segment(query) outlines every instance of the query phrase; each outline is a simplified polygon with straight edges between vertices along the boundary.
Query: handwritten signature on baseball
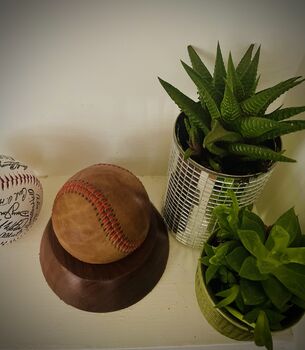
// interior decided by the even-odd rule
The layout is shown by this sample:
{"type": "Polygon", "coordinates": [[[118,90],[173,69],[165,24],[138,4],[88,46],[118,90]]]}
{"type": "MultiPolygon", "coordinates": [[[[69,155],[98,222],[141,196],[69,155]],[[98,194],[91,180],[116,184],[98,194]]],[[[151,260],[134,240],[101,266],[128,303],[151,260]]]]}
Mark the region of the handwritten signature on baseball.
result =
{"type": "Polygon", "coordinates": [[[30,189],[22,188],[21,190],[16,192],[11,195],[4,198],[0,198],[0,238],[5,238],[17,236],[27,224],[31,221],[33,213],[33,208],[35,204],[35,195],[34,191],[30,189]],[[26,201],[29,203],[32,210],[22,210],[22,203],[26,201]]]}
{"type": "Polygon", "coordinates": [[[28,167],[25,165],[24,165],[17,161],[13,160],[4,160],[6,161],[0,160],[0,168],[4,168],[7,167],[11,170],[17,170],[15,169],[23,168],[25,171],[28,167]]]}

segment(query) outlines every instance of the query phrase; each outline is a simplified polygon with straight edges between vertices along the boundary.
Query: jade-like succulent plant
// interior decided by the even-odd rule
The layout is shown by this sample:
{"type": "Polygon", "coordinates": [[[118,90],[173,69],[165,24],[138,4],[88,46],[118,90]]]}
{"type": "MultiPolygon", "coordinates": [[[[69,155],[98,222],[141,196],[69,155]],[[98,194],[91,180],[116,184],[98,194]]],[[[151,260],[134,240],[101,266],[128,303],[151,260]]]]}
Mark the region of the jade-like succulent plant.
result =
{"type": "Polygon", "coordinates": [[[299,222],[293,208],[284,213],[270,228],[266,227],[260,217],[246,208],[239,208],[235,195],[231,190],[229,194],[232,200],[231,206],[221,205],[213,209],[218,221],[218,229],[208,244],[205,244],[201,262],[203,264],[204,280],[215,300],[217,308],[223,309],[253,331],[255,343],[260,346],[265,346],[268,350],[272,349],[272,340],[271,331],[281,330],[291,323],[294,317],[299,318],[305,310],[305,237],[301,232],[299,222]]]}
{"type": "Polygon", "coordinates": [[[305,106],[283,108],[281,107],[269,113],[265,113],[269,105],[285,92],[304,81],[301,77],[294,77],[281,82],[269,88],[256,92],[259,77],[257,73],[260,51],[260,46],[252,56],[254,45],[250,45],[239,63],[235,66],[230,52],[226,69],[225,65],[219,44],[218,43],[213,76],[209,71],[192,46],[188,46],[188,51],[192,67],[183,62],[181,63],[189,76],[196,85],[200,101],[195,101],[185,95],[179,90],[167,82],[159,78],[160,83],[185,115],[185,126],[188,136],[187,142],[188,146],[185,150],[185,158],[191,157],[198,162],[217,171],[230,173],[249,172],[266,170],[274,161],[293,162],[294,160],[284,156],[282,151],[275,146],[275,140],[282,135],[305,129],[305,120],[285,120],[305,111],[305,106]],[[238,170],[234,167],[242,162],[245,166],[243,170],[238,170]]]}

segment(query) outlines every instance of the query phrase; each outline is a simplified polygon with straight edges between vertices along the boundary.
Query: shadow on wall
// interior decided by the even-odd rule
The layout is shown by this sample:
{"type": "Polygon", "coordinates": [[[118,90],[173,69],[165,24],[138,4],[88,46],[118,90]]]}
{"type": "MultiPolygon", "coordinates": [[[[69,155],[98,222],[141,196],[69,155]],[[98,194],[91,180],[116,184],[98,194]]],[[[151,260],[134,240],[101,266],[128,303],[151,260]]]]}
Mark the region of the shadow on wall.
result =
{"type": "MultiPolygon", "coordinates": [[[[264,190],[260,199],[257,203],[257,210],[265,217],[267,224],[272,224],[276,218],[285,211],[294,206],[297,214],[299,215],[300,223],[305,233],[305,148],[305,131],[301,131],[294,134],[283,136],[283,149],[286,150],[285,155],[297,160],[297,163],[278,163],[273,174],[264,190]]],[[[305,82],[288,93],[284,100],[284,107],[305,105],[305,82]]],[[[305,77],[305,56],[296,74],[305,77]]],[[[305,112],[295,117],[297,119],[301,119],[305,120],[305,112]]]]}
{"type": "Polygon", "coordinates": [[[149,130],[149,134],[145,133],[139,133],[135,131],[122,131],[122,135],[104,135],[95,133],[91,133],[69,128],[69,130],[59,131],[55,129],[44,130],[39,133],[28,130],[21,133],[16,133],[7,142],[8,154],[25,163],[30,165],[37,175],[42,177],[64,175],[72,175],[79,170],[96,163],[112,163],[126,168],[138,175],[166,175],[167,167],[171,139],[168,130],[157,129],[149,130]]]}
{"type": "Polygon", "coordinates": [[[71,175],[83,167],[89,166],[92,159],[102,159],[101,142],[98,143],[84,135],[80,131],[68,129],[65,134],[63,131],[51,130],[43,131],[38,134],[30,131],[15,134],[8,142],[8,148],[17,159],[29,164],[38,176],[71,175]]]}

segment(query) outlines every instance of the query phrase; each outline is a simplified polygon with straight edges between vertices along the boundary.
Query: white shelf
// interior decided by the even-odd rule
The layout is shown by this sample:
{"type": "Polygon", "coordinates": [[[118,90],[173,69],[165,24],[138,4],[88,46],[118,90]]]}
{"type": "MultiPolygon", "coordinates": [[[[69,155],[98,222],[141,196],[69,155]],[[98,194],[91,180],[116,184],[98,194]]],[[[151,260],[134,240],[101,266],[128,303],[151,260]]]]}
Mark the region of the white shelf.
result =
{"type": "MultiPolygon", "coordinates": [[[[129,308],[111,313],[97,314],[81,311],[67,305],[58,298],[48,286],[41,272],[39,261],[39,249],[41,237],[50,215],[54,198],[61,185],[66,181],[67,177],[52,177],[41,180],[44,188],[44,201],[42,211],[36,224],[26,235],[16,242],[1,248],[0,257],[1,294],[0,303],[0,348],[13,349],[17,348],[24,349],[89,349],[121,348],[170,347],[187,349],[193,347],[205,349],[255,349],[248,343],[238,343],[219,334],[206,322],[197,305],[194,289],[194,278],[199,251],[183,246],[170,235],[170,254],[165,272],[157,286],[142,300],[129,308]]],[[[166,177],[140,177],[152,201],[159,210],[166,183],[166,177]]],[[[290,330],[275,336],[275,349],[298,349],[296,339],[290,330]]]]}

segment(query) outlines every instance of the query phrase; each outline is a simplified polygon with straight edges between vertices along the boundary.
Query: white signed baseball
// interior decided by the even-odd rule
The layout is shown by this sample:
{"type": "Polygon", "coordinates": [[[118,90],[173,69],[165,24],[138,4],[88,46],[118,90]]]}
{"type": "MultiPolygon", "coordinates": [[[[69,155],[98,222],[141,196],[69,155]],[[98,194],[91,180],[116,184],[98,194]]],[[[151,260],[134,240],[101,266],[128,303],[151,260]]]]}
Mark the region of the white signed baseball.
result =
{"type": "Polygon", "coordinates": [[[0,246],[15,240],[21,236],[26,231],[27,231],[37,218],[39,214],[42,205],[43,193],[41,183],[29,168],[28,166],[10,157],[0,155],[0,246]]]}

